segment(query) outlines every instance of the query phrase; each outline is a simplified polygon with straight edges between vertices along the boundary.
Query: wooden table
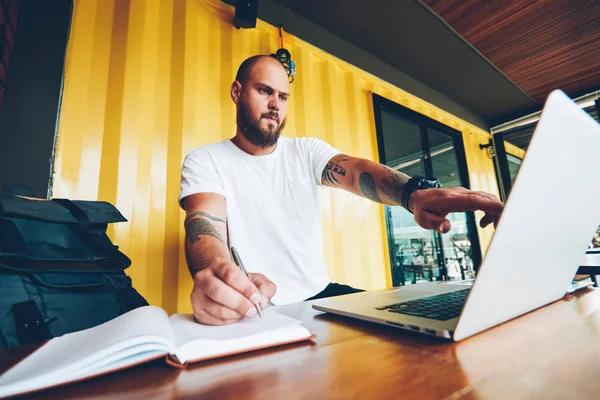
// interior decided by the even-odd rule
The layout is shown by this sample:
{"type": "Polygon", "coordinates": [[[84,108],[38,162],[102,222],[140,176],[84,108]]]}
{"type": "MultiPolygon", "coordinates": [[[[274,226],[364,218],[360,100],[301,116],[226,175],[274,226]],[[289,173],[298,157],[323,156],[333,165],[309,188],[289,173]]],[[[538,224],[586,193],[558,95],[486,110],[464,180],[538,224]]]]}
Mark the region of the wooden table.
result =
{"type": "MultiPolygon", "coordinates": [[[[167,399],[171,398],[218,399],[419,399],[467,398],[530,399],[600,398],[600,290],[586,289],[581,292],[459,343],[454,343],[391,328],[320,313],[312,309],[309,302],[280,307],[280,311],[289,316],[300,319],[317,337],[313,343],[295,344],[193,365],[182,371],[155,362],[110,375],[36,394],[35,399],[58,398],[97,399],[118,398],[167,399]]],[[[0,350],[0,372],[24,355],[27,349],[0,350]]]]}

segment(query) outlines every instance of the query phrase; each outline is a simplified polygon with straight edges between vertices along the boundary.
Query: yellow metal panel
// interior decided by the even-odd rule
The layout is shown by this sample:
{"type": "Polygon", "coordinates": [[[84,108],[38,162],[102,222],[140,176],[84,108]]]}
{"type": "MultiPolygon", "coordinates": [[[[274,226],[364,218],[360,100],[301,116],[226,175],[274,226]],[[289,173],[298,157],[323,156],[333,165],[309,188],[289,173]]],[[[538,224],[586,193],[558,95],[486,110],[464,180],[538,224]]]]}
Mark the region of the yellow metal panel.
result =
{"type": "MultiPolygon", "coordinates": [[[[115,204],[130,221],[110,229],[110,237],[132,258],[133,264],[128,271],[136,287],[152,304],[161,306],[169,312],[190,312],[189,294],[192,286],[183,253],[183,213],[176,203],[182,158],[195,147],[234,136],[235,128],[235,109],[229,95],[229,88],[239,64],[249,55],[273,53],[279,46],[278,29],[258,20],[257,29],[237,30],[232,24],[234,9],[217,0],[75,0],[73,22],[67,52],[65,82],[59,127],[53,196],[108,200],[115,204]]],[[[472,188],[497,192],[493,166],[477,145],[490,139],[488,134],[445,112],[286,33],[284,43],[298,64],[298,74],[292,88],[286,135],[320,137],[346,153],[376,160],[378,155],[371,96],[376,93],[437,120],[463,132],[472,188]]],[[[319,190],[323,219],[324,255],[332,280],[370,289],[389,287],[391,283],[383,207],[339,190],[324,188],[319,190]]],[[[480,230],[482,245],[486,248],[492,229],[480,230]]]]}
{"type": "MultiPolygon", "coordinates": [[[[480,144],[487,144],[491,135],[477,129],[463,125],[460,129],[463,133],[463,139],[469,172],[469,178],[472,189],[479,190],[499,195],[493,160],[486,156],[488,154],[479,147],[480,144]]],[[[478,227],[478,232],[483,255],[485,253],[494,231],[491,225],[485,228],[478,227]]],[[[483,212],[475,212],[477,221],[483,216],[483,212]]]]}

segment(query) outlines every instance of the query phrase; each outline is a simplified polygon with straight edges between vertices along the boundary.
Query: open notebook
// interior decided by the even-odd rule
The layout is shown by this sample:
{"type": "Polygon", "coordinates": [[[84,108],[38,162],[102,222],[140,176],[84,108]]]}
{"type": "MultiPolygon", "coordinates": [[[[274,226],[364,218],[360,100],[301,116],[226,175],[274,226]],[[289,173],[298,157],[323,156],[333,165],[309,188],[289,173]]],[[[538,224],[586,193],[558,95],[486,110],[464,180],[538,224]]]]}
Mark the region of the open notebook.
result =
{"type": "Polygon", "coordinates": [[[256,318],[225,326],[208,326],[195,323],[190,314],[175,314],[169,318],[166,312],[159,307],[145,306],[134,310],[96,327],[54,338],[0,376],[0,397],[20,394],[82,380],[119,370],[163,357],[169,365],[183,367],[188,363],[310,339],[314,337],[299,321],[279,314],[272,308],[264,310],[264,319],[256,318]]]}

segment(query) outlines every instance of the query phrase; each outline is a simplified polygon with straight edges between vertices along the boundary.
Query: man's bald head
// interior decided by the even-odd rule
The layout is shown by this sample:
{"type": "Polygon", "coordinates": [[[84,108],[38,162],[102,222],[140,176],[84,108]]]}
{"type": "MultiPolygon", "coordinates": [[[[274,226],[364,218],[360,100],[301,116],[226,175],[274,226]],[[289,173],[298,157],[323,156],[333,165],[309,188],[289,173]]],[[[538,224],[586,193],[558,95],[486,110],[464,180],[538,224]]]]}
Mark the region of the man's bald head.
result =
{"type": "Polygon", "coordinates": [[[289,94],[289,79],[285,69],[277,59],[269,56],[260,55],[248,58],[241,65],[236,76],[236,80],[231,85],[231,97],[236,106],[236,118],[239,136],[254,145],[263,148],[269,148],[276,144],[280,133],[285,126],[286,117],[289,94]]]}
{"type": "Polygon", "coordinates": [[[240,66],[237,72],[235,80],[240,82],[241,84],[245,84],[248,80],[251,74],[253,68],[258,64],[263,62],[276,64],[287,74],[284,68],[278,60],[270,56],[266,55],[255,55],[244,60],[240,66]]]}

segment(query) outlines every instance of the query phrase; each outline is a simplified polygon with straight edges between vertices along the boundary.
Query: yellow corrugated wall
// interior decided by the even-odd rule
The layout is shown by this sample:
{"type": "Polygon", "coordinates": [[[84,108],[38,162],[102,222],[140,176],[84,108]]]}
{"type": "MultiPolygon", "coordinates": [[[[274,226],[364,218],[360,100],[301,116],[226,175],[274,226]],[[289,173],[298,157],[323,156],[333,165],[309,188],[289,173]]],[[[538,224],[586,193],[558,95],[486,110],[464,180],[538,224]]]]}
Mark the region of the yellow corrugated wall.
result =
{"type": "MultiPolygon", "coordinates": [[[[177,206],[181,162],[184,156],[195,147],[233,136],[235,129],[235,110],[229,96],[229,87],[239,64],[248,56],[274,52],[279,46],[279,30],[259,20],[257,29],[237,30],[232,26],[233,9],[217,0],[76,0],[67,54],[63,98],[60,114],[53,190],[54,197],[107,200],[116,205],[130,221],[110,228],[109,235],[134,262],[128,272],[137,288],[152,304],[161,306],[169,312],[190,311],[189,294],[192,286],[183,255],[183,213],[177,206]]],[[[298,76],[291,86],[292,94],[286,135],[319,137],[350,154],[376,160],[378,156],[371,97],[374,92],[435,119],[463,132],[472,187],[493,192],[497,191],[492,163],[477,146],[488,141],[489,134],[290,35],[284,35],[284,44],[291,52],[298,66],[298,76]]],[[[381,206],[338,190],[324,189],[320,191],[323,217],[325,260],[333,280],[371,289],[391,286],[383,210],[381,206]]],[[[486,248],[492,229],[480,230],[481,243],[486,248]]]]}

